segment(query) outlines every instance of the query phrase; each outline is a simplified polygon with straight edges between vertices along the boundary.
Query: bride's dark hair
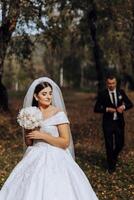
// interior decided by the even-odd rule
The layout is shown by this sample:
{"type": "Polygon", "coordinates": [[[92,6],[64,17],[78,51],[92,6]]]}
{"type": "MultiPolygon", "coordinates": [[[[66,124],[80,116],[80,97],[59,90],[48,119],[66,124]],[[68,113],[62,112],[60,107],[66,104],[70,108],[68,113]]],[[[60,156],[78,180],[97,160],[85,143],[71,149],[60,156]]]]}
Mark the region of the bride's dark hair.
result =
{"type": "MultiPolygon", "coordinates": [[[[34,94],[38,95],[38,93],[42,90],[47,87],[51,87],[49,88],[53,89],[50,83],[46,82],[44,82],[39,84],[35,87],[34,94]]],[[[32,107],[33,106],[37,106],[38,108],[38,103],[33,95],[32,107]]]]}

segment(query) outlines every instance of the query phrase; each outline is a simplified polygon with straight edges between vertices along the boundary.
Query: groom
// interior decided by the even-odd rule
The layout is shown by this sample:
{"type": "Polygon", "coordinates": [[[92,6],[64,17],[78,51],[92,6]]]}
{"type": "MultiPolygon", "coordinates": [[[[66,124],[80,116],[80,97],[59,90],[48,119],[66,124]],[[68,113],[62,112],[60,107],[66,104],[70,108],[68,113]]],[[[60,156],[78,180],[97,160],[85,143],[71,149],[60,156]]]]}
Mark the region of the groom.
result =
{"type": "Polygon", "coordinates": [[[108,170],[109,174],[114,172],[116,168],[116,164],[118,156],[124,145],[124,128],[125,124],[123,115],[124,111],[128,110],[128,109],[132,108],[133,104],[132,103],[123,90],[119,89],[117,89],[117,81],[115,76],[109,76],[107,77],[106,82],[107,89],[102,92],[98,95],[98,97],[97,101],[95,105],[94,112],[99,113],[103,113],[103,125],[102,123],[104,133],[106,152],[107,156],[108,170]]]}

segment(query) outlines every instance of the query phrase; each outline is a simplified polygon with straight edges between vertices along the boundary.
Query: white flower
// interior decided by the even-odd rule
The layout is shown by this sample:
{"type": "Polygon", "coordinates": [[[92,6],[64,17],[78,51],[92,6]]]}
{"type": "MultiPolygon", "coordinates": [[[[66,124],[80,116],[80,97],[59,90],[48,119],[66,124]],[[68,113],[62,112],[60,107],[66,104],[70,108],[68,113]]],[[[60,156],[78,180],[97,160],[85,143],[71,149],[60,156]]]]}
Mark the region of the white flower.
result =
{"type": "Polygon", "coordinates": [[[25,128],[26,129],[33,129],[35,128],[40,127],[41,121],[43,120],[43,116],[42,113],[39,108],[38,108],[34,106],[32,108],[32,106],[30,107],[22,108],[19,113],[17,117],[17,121],[21,127],[25,128]]]}
{"type": "Polygon", "coordinates": [[[122,99],[122,95],[119,95],[119,99],[122,99]]]}

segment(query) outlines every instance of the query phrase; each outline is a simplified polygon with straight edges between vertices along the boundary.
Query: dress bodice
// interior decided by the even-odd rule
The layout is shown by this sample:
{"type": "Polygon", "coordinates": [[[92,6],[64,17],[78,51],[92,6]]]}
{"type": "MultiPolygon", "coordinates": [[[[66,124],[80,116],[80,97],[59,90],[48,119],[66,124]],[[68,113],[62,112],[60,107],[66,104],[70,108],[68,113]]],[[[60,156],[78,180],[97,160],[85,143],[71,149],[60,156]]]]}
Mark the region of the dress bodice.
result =
{"type": "MultiPolygon", "coordinates": [[[[63,111],[61,111],[52,116],[46,119],[42,120],[41,125],[40,131],[43,132],[45,132],[52,135],[52,136],[57,137],[59,136],[58,127],[56,126],[61,124],[68,123],[69,125],[69,121],[66,115],[63,111]]],[[[40,142],[46,143],[43,141],[35,140],[34,143],[34,144],[38,145],[36,144],[40,142]]]]}

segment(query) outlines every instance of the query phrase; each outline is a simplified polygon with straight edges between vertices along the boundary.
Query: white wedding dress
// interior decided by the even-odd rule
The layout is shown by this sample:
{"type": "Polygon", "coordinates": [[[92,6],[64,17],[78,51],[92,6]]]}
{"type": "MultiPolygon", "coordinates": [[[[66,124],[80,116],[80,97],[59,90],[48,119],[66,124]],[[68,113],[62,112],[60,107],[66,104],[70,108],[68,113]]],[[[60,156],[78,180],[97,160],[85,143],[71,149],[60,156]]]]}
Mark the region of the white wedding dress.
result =
{"type": "MultiPolygon", "coordinates": [[[[68,149],[66,150],[50,145],[42,141],[36,140],[33,146],[28,147],[25,153],[23,158],[12,171],[9,177],[3,186],[0,192],[0,200],[98,200],[87,178],[84,173],[74,160],[71,155],[68,149]]],[[[58,130],[56,125],[64,123],[69,123],[69,122],[65,114],[61,111],[56,114],[48,119],[47,119],[42,122],[41,129],[58,138],[58,130]]]]}

